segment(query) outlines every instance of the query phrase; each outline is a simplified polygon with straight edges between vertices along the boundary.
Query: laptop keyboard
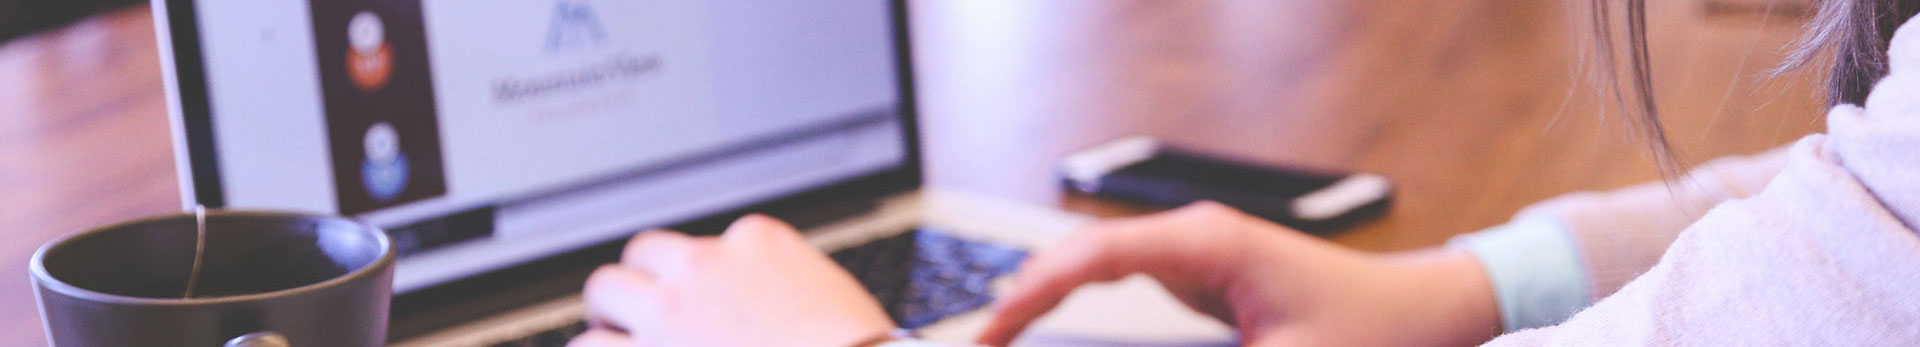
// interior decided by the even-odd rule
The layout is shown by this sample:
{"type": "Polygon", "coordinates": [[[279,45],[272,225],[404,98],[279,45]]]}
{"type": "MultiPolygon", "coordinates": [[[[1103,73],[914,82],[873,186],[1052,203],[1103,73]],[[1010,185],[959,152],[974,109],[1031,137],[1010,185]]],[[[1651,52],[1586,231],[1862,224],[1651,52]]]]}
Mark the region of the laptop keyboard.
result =
{"type": "Polygon", "coordinates": [[[915,329],[953,315],[973,311],[992,303],[991,282],[996,278],[1012,273],[1026,257],[1026,252],[1010,247],[962,239],[936,229],[924,228],[906,232],[831,254],[834,259],[854,274],[881,303],[894,322],[902,328],[915,329]]]}
{"type": "MultiPolygon", "coordinates": [[[[955,237],[934,228],[922,228],[875,240],[830,254],[830,258],[853,274],[869,292],[876,297],[896,324],[907,329],[919,328],[953,315],[973,311],[992,303],[991,282],[996,278],[1012,273],[1026,257],[1026,252],[1006,246],[973,241],[955,237]]],[[[512,340],[492,344],[493,347],[532,347],[565,346],[569,340],[587,329],[585,321],[575,321],[563,326],[534,333],[512,340]]]]}

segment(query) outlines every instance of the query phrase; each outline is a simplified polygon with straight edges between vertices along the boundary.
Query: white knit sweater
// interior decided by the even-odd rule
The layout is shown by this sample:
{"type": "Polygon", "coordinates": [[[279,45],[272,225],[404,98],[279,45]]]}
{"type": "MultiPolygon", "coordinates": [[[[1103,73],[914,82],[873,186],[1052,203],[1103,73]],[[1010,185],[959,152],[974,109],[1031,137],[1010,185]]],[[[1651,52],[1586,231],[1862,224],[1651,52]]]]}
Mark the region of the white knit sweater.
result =
{"type": "Polygon", "coordinates": [[[1908,21],[1891,42],[1892,73],[1876,86],[1865,107],[1839,106],[1828,113],[1828,134],[1807,136],[1787,150],[1709,165],[1689,179],[1679,208],[1653,209],[1665,212],[1633,215],[1675,195],[1648,193],[1660,188],[1648,186],[1607,194],[1576,195],[1544,203],[1526,212],[1559,215],[1575,238],[1598,302],[1559,325],[1513,333],[1491,341],[1492,345],[1568,344],[1573,345],[1920,345],[1920,239],[1913,227],[1920,224],[1920,21],[1908,21]],[[1711,206],[1722,199],[1732,199],[1700,214],[1686,205],[1711,206]]]}

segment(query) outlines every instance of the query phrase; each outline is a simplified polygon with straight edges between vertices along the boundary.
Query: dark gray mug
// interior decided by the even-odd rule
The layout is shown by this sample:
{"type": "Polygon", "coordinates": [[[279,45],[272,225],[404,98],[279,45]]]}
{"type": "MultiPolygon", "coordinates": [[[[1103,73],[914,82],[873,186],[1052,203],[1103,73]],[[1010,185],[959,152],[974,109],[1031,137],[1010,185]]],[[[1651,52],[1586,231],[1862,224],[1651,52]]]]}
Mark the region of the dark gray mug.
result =
{"type": "Polygon", "coordinates": [[[394,257],[390,242],[381,229],[341,217],[275,212],[210,211],[206,215],[206,242],[193,298],[183,298],[199,238],[194,214],[174,215],[138,220],[79,233],[50,242],[35,253],[30,264],[31,277],[51,344],[60,347],[126,346],[382,346],[385,342],[394,257]]]}

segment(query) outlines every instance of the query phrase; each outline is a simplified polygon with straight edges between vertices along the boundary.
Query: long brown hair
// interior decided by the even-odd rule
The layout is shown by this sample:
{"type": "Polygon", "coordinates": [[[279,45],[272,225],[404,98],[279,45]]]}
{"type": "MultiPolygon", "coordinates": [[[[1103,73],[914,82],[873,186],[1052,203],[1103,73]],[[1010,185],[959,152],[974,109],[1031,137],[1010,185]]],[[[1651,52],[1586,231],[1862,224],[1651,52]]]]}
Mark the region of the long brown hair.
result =
{"type": "MultiPolygon", "coordinates": [[[[1828,105],[1862,104],[1876,82],[1888,73],[1887,56],[1888,44],[1897,28],[1920,11],[1920,0],[1809,0],[1816,3],[1817,12],[1784,62],[1774,70],[1774,76],[1796,69],[1810,68],[1821,62],[1831,62],[1828,78],[1826,96],[1828,105]]],[[[1654,97],[1650,64],[1647,52],[1646,0],[1591,0],[1589,11],[1599,75],[1603,76],[1603,84],[1621,107],[1636,133],[1643,138],[1664,173],[1675,173],[1680,168],[1660,122],[1659,110],[1654,97]],[[1616,18],[1616,9],[1625,18],[1616,18]]]]}

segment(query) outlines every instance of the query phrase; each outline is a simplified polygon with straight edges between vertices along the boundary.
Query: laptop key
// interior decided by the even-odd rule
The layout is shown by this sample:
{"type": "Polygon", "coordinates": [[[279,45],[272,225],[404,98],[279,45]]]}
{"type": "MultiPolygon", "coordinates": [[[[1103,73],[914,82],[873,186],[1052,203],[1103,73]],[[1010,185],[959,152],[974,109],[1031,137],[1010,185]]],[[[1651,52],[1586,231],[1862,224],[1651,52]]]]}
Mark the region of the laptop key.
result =
{"type": "Polygon", "coordinates": [[[892,320],[903,328],[919,328],[947,317],[985,307],[993,301],[990,284],[993,279],[1012,273],[1026,257],[1026,252],[1011,247],[963,239],[937,229],[912,230],[833,253],[831,257],[855,276],[882,304],[892,320]]]}

